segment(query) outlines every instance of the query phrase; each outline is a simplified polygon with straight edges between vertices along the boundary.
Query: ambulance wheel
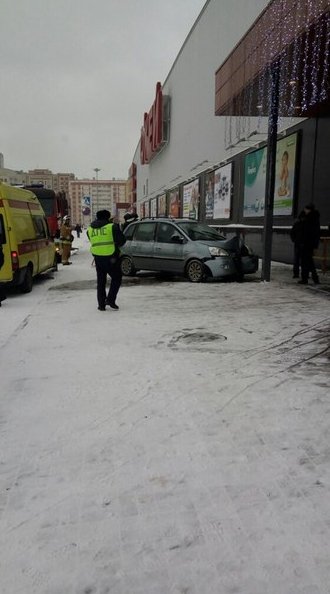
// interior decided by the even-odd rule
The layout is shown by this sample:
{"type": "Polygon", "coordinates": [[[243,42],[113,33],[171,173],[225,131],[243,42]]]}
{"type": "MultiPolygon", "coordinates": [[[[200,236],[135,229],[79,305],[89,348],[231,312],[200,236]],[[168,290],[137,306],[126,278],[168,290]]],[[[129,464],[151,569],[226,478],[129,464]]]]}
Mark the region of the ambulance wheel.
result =
{"type": "Polygon", "coordinates": [[[33,281],[32,266],[28,264],[23,282],[20,286],[20,289],[22,293],[28,293],[32,291],[33,281]]]}

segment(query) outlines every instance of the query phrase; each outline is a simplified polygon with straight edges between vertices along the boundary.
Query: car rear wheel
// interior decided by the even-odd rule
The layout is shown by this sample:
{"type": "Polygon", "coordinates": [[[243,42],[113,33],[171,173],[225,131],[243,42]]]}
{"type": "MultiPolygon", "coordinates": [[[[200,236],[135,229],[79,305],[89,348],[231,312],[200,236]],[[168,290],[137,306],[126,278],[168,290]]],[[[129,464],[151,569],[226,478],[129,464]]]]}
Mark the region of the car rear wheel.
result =
{"type": "Polygon", "coordinates": [[[192,282],[199,283],[197,282],[202,282],[205,277],[205,272],[203,264],[200,260],[195,259],[188,262],[188,263],[186,267],[186,275],[189,281],[192,282]]]}
{"type": "Polygon", "coordinates": [[[29,265],[26,269],[26,273],[25,274],[24,279],[20,287],[21,292],[24,293],[28,293],[32,291],[33,283],[33,279],[32,266],[29,265]]]}
{"type": "Polygon", "coordinates": [[[121,270],[123,275],[126,276],[133,276],[136,272],[136,270],[130,257],[126,256],[124,256],[121,260],[121,270]]]}

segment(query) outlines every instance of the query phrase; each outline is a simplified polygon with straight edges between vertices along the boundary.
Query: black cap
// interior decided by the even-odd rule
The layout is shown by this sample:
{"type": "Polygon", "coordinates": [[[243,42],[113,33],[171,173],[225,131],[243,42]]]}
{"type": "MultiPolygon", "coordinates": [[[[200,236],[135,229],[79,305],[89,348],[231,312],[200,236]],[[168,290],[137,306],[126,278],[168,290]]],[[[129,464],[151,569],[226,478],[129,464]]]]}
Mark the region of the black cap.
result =
{"type": "Polygon", "coordinates": [[[96,219],[99,220],[109,220],[111,216],[111,213],[107,210],[101,210],[96,213],[96,219]]]}
{"type": "Polygon", "coordinates": [[[124,216],[124,220],[127,221],[131,219],[135,219],[139,217],[138,216],[137,213],[126,213],[124,216]]]}
{"type": "Polygon", "coordinates": [[[307,204],[306,204],[304,208],[308,210],[309,210],[313,211],[315,208],[314,204],[310,203],[309,203],[307,204]]]}

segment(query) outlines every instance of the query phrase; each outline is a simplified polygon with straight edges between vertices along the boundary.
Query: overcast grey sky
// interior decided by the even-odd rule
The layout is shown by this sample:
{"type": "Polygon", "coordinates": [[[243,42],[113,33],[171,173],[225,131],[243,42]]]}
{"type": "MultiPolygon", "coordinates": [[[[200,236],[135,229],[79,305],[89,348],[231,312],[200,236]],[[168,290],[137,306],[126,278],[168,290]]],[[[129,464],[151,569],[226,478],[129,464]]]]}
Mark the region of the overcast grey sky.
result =
{"type": "Polygon", "coordinates": [[[0,7],[1,28],[0,45],[1,64],[0,89],[0,152],[4,153],[5,167],[16,169],[50,168],[53,172],[72,172],[78,177],[93,177],[93,167],[101,168],[99,179],[126,177],[138,141],[144,113],[153,103],[157,81],[164,81],[190,29],[205,4],[205,0],[1,0],[0,7]]]}

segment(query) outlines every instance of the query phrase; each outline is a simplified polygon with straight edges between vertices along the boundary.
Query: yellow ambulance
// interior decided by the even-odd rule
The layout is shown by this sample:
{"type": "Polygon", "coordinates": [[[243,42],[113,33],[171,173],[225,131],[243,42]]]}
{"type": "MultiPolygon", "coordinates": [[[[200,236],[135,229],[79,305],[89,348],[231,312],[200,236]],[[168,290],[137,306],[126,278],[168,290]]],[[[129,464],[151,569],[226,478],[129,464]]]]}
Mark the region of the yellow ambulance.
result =
{"type": "Polygon", "coordinates": [[[17,285],[24,294],[32,291],[33,279],[36,275],[56,267],[55,250],[54,243],[50,236],[45,214],[37,197],[30,191],[8,185],[0,181],[0,240],[4,256],[4,263],[0,271],[0,283],[10,283],[10,285],[17,285]]]}

